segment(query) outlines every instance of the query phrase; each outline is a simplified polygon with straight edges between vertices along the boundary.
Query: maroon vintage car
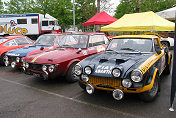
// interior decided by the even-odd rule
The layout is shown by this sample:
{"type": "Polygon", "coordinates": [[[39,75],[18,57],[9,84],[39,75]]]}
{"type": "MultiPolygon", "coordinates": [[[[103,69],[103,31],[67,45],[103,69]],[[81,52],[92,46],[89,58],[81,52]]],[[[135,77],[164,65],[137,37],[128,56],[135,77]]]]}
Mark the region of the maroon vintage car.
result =
{"type": "Polygon", "coordinates": [[[24,66],[23,68],[26,73],[29,73],[34,75],[38,77],[41,77],[45,79],[52,78],[61,75],[61,76],[65,76],[68,82],[72,82],[76,81],[76,79],[72,71],[75,64],[87,57],[97,53],[102,52],[104,51],[109,41],[107,37],[102,33],[77,33],[73,34],[70,34],[66,35],[62,38],[62,42],[60,42],[58,47],[56,48],[45,51],[44,52],[34,53],[25,57],[23,65],[24,66]]]}

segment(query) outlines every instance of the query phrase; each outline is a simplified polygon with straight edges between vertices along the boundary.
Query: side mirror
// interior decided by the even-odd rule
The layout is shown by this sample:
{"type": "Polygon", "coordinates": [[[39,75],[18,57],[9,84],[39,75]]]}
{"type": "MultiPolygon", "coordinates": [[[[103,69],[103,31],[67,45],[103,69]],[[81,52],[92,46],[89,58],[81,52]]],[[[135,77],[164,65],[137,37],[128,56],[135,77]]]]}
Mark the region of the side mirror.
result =
{"type": "Polygon", "coordinates": [[[158,47],[159,48],[155,47],[155,50],[157,54],[160,54],[161,53],[161,49],[158,47]]]}
{"type": "Polygon", "coordinates": [[[80,48],[75,52],[78,53],[82,51],[82,49],[80,48]]]}
{"type": "Polygon", "coordinates": [[[41,47],[40,50],[43,50],[44,48],[45,47],[41,47]]]}

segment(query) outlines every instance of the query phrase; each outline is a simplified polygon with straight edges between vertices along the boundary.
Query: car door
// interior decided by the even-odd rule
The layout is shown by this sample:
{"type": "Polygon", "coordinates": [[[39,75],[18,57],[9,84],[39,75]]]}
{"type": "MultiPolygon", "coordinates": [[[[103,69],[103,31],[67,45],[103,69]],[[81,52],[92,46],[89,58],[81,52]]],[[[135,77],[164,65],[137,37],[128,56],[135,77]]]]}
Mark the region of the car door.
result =
{"type": "Polygon", "coordinates": [[[102,35],[98,34],[94,34],[96,35],[91,35],[89,39],[89,43],[88,48],[89,55],[93,55],[99,53],[104,52],[106,48],[109,41],[107,37],[106,36],[101,34],[102,35]]]}
{"type": "Polygon", "coordinates": [[[158,54],[158,58],[159,58],[157,62],[156,61],[157,65],[158,70],[159,68],[159,73],[162,73],[163,69],[164,70],[166,63],[166,52],[165,54],[164,49],[161,49],[159,45],[158,39],[156,37],[154,40],[154,46],[155,50],[158,54]]]}

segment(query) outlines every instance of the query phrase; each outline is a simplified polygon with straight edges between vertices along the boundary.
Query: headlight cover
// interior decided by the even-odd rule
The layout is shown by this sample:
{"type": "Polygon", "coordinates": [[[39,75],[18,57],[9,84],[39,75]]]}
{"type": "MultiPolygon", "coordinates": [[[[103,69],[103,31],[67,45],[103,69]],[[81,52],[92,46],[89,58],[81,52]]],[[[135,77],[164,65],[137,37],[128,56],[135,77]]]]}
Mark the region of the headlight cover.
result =
{"type": "Polygon", "coordinates": [[[21,62],[24,62],[24,57],[22,57],[21,60],[21,62]]]}
{"type": "Polygon", "coordinates": [[[5,56],[4,59],[6,61],[8,61],[8,56],[5,56]]]}
{"type": "Polygon", "coordinates": [[[20,62],[20,58],[18,57],[16,57],[16,62],[19,63],[20,62]]]}
{"type": "Polygon", "coordinates": [[[142,81],[143,77],[143,75],[141,71],[139,70],[133,70],[131,74],[131,78],[134,82],[138,82],[142,81]]]}
{"type": "Polygon", "coordinates": [[[26,62],[25,65],[26,68],[29,68],[29,63],[26,62]]]}
{"type": "Polygon", "coordinates": [[[121,75],[121,70],[117,68],[114,68],[112,71],[112,75],[115,77],[120,77],[121,75]]]}
{"type": "Polygon", "coordinates": [[[82,72],[82,68],[80,64],[76,64],[74,68],[74,73],[79,76],[79,74],[80,76],[82,72]]]}
{"type": "Polygon", "coordinates": [[[92,72],[92,70],[90,66],[86,66],[84,70],[87,75],[90,75],[92,72]]]}
{"type": "Polygon", "coordinates": [[[43,71],[46,71],[47,70],[47,66],[45,65],[43,65],[42,68],[43,71]]]}
{"type": "Polygon", "coordinates": [[[48,69],[50,71],[48,72],[53,72],[55,68],[55,66],[54,65],[50,65],[48,69]]]}
{"type": "Polygon", "coordinates": [[[89,79],[88,75],[83,74],[82,73],[81,78],[83,82],[88,82],[89,80],[89,79]]]}

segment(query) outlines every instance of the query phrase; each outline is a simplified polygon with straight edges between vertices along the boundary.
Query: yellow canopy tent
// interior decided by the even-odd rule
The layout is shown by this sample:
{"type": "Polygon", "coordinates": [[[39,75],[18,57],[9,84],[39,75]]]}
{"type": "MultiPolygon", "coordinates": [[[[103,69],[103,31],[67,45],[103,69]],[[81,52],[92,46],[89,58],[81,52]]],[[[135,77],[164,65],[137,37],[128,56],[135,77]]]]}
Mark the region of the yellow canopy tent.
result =
{"type": "Polygon", "coordinates": [[[139,13],[130,14],[126,14],[118,20],[114,22],[109,25],[102,27],[101,26],[101,31],[174,31],[175,25],[175,23],[169,21],[159,16],[153,12],[151,11],[147,12],[139,13]]]}

